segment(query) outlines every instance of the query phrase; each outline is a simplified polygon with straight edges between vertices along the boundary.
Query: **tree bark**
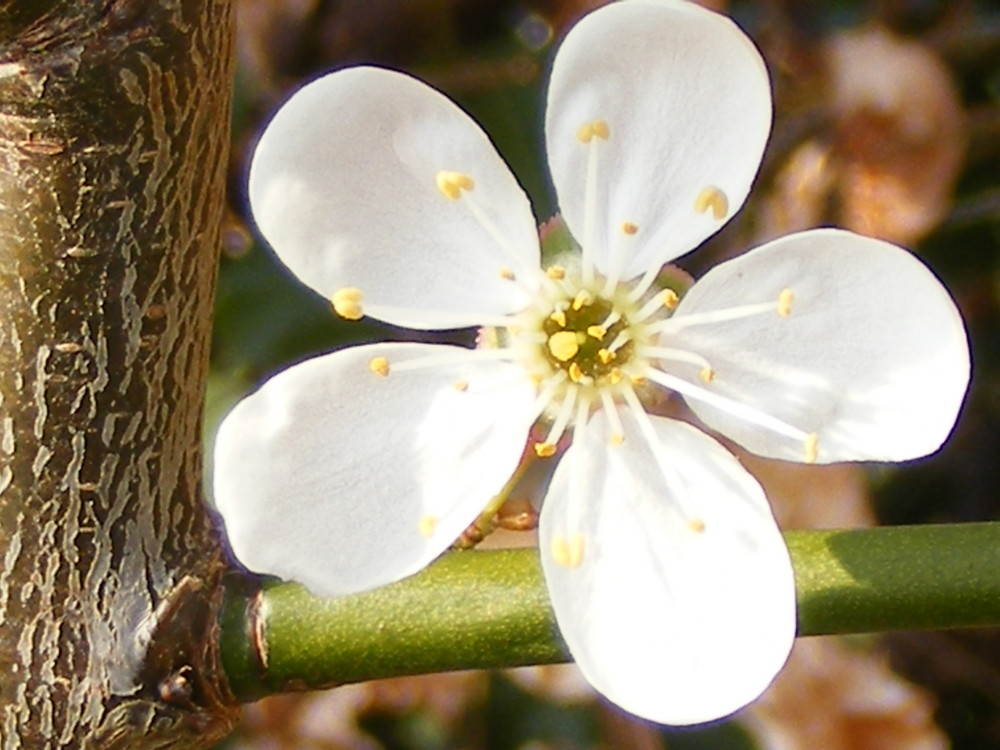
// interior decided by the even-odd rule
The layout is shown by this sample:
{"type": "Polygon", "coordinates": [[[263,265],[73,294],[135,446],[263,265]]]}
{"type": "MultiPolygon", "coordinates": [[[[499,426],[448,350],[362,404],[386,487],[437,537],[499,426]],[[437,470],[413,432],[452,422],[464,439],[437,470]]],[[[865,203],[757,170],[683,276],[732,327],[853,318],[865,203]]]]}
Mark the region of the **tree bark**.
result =
{"type": "Polygon", "coordinates": [[[200,427],[228,143],[232,26],[230,0],[0,0],[0,748],[204,748],[229,730],[235,703],[219,666],[217,617],[224,561],[201,495],[200,427]]]}

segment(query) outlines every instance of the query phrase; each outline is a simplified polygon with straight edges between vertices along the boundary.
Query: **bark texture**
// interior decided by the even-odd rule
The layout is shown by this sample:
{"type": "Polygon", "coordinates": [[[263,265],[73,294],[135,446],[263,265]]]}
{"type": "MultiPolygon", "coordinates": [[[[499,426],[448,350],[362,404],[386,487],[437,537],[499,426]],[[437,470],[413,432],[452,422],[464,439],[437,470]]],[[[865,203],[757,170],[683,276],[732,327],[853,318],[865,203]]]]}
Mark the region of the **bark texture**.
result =
{"type": "Polygon", "coordinates": [[[204,748],[229,730],[234,704],[218,662],[217,615],[223,559],[201,496],[200,423],[224,186],[231,82],[231,10],[229,0],[0,0],[0,748],[204,748]]]}

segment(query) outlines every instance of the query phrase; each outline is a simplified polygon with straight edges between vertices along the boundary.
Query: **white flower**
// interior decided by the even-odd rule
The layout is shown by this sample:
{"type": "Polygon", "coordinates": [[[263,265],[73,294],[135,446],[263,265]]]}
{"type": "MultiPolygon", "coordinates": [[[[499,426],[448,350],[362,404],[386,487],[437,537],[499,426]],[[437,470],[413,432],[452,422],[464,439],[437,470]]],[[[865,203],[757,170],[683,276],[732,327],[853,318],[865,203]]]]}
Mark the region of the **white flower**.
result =
{"type": "Polygon", "coordinates": [[[795,633],[794,583],[789,558],[760,486],[718,442],[685,423],[647,413],[643,406],[656,388],[680,393],[704,424],[759,454],[795,461],[900,460],[930,453],[948,436],[968,384],[969,360],[963,325],[947,292],[923,265],[898,247],[841,231],[821,230],[785,237],[712,269],[680,300],[654,286],[659,269],[715,232],[743,203],[760,161],[772,119],[768,74],[754,45],[726,18],[680,0],[626,0],[590,13],[569,33],[553,64],[545,129],[550,167],[562,213],[583,250],[575,264],[541,270],[536,226],[526,196],[481,129],[443,95],[400,73],[365,66],[336,72],[305,86],[279,111],[258,145],[250,176],[250,199],[258,225],[284,263],[349,319],[365,314],[417,330],[488,325],[505,332],[501,348],[476,350],[412,342],[351,347],[292,367],[237,406],[222,425],[217,440],[215,497],[236,555],[250,569],[299,581],[320,595],[343,595],[392,582],[426,567],[471,523],[517,468],[531,426],[541,419],[548,433],[534,448],[544,457],[569,430],[573,440],[556,470],[539,518],[542,564],[561,632],[583,672],[597,689],[629,711],[661,723],[691,724],[727,715],[759,695],[783,664],[795,633]]]}

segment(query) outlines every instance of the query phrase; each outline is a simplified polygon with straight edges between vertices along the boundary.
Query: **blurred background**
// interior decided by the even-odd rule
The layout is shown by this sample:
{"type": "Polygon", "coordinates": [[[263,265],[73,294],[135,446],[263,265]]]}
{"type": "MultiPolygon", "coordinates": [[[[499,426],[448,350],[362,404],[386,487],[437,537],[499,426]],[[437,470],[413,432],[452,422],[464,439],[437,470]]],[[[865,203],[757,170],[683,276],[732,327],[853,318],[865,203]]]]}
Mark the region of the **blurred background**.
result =
{"type": "MultiPolygon", "coordinates": [[[[932,267],[953,293],[968,325],[975,365],[972,386],[953,438],[937,456],[910,465],[805,467],[740,455],[764,485],[784,529],[998,519],[1000,515],[1000,142],[1000,4],[973,0],[864,0],[817,3],[794,0],[719,0],[702,4],[732,15],[758,44],[770,68],[775,99],[775,127],[756,186],[742,212],[697,253],[678,262],[696,277],[708,266],[783,233],[835,224],[906,246],[932,267]]],[[[712,750],[919,750],[1000,748],[1000,629],[886,634],[872,637],[800,639],[786,669],[762,699],[730,720],[698,729],[665,729],[626,716],[596,696],[571,666],[532,668],[497,674],[471,672],[384,681],[320,693],[272,697],[249,707],[237,732],[219,747],[231,750],[451,750],[559,750],[573,748],[712,750]]],[[[541,129],[546,74],[556,45],[569,26],[600,0],[238,0],[238,63],[228,217],[221,260],[206,435],[237,399],[291,362],[369,339],[416,336],[368,322],[346,323],[288,274],[255,236],[246,203],[245,178],[255,139],[273,112],[294,89],[325,71],[363,62],[403,69],[449,94],[483,125],[531,197],[539,221],[555,211],[545,170],[541,129]]],[[[497,543],[530,544],[530,535],[515,535],[497,543]]],[[[468,341],[468,332],[445,336],[468,341]]]]}

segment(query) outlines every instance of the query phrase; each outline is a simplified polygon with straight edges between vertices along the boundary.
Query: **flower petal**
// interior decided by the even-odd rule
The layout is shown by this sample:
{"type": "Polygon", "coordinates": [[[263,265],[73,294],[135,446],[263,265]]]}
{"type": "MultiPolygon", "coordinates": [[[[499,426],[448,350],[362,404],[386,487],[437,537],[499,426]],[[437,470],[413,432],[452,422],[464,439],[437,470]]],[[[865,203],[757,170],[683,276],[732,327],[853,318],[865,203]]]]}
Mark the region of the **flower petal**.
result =
{"type": "Polygon", "coordinates": [[[457,347],[420,344],[380,344],[346,349],[301,363],[280,374],[235,407],[220,426],[215,451],[215,501],[237,558],[251,570],[299,581],[319,595],[334,596],[370,589],[399,579],[420,570],[451,544],[501,488],[519,462],[533,415],[533,387],[520,369],[503,362],[475,360],[472,352],[457,347]],[[441,363],[404,371],[402,364],[426,357],[442,357],[441,363]],[[372,372],[371,361],[385,358],[391,371],[384,377],[372,372]]]}
{"type": "Polygon", "coordinates": [[[597,268],[607,273],[618,262],[621,278],[629,279],[689,251],[720,228],[743,203],[759,165],[771,123],[770,85],[763,61],[750,40],[729,19],[688,2],[673,0],[633,0],[609,4],[589,14],[572,29],[556,56],[548,94],[546,133],[549,160],[561,210],[577,239],[588,246],[597,268]],[[581,126],[596,120],[607,123],[607,140],[595,136],[588,145],[579,139],[581,126]],[[587,202],[589,150],[596,149],[594,200],[587,202]]]}
{"type": "MultiPolygon", "coordinates": [[[[806,433],[818,435],[816,459],[822,463],[846,460],[905,460],[933,452],[946,439],[957,417],[969,380],[969,350],[962,320],[948,292],[926,267],[911,254],[891,244],[839,230],[824,229],[787,236],[714,268],[692,287],[675,312],[675,317],[778,299],[783,289],[791,290],[793,301],[787,318],[772,312],[728,322],[694,326],[664,337],[671,347],[693,350],[708,359],[715,378],[704,388],[755,408],[806,433]]],[[[706,424],[760,455],[799,461],[806,459],[801,442],[689,397],[689,405],[706,424]]],[[[662,368],[684,377],[684,366],[665,362],[662,368]]]]}
{"type": "Polygon", "coordinates": [[[689,425],[660,417],[649,418],[654,447],[631,414],[623,414],[624,444],[610,444],[608,419],[599,411],[585,428],[578,428],[572,445],[557,468],[542,510],[540,528],[543,567],[561,633],[585,676],[600,692],[631,713],[665,724],[693,724],[724,717],[759,696],[780,669],[791,647],[796,626],[794,581],[788,553],[760,486],[720,444],[689,425]]]}
{"type": "Polygon", "coordinates": [[[373,67],[358,67],[329,74],[300,89],[278,112],[262,136],[254,156],[249,179],[250,200],[256,222],[283,262],[308,285],[329,299],[339,288],[360,288],[365,312],[394,324],[423,329],[475,325],[488,316],[520,311],[528,304],[524,288],[500,275],[505,267],[526,279],[537,270],[539,254],[536,228],[527,198],[479,125],[442,94],[404,74],[373,67]],[[438,178],[443,171],[470,177],[472,189],[461,189],[454,176],[439,189],[438,178]]]}

